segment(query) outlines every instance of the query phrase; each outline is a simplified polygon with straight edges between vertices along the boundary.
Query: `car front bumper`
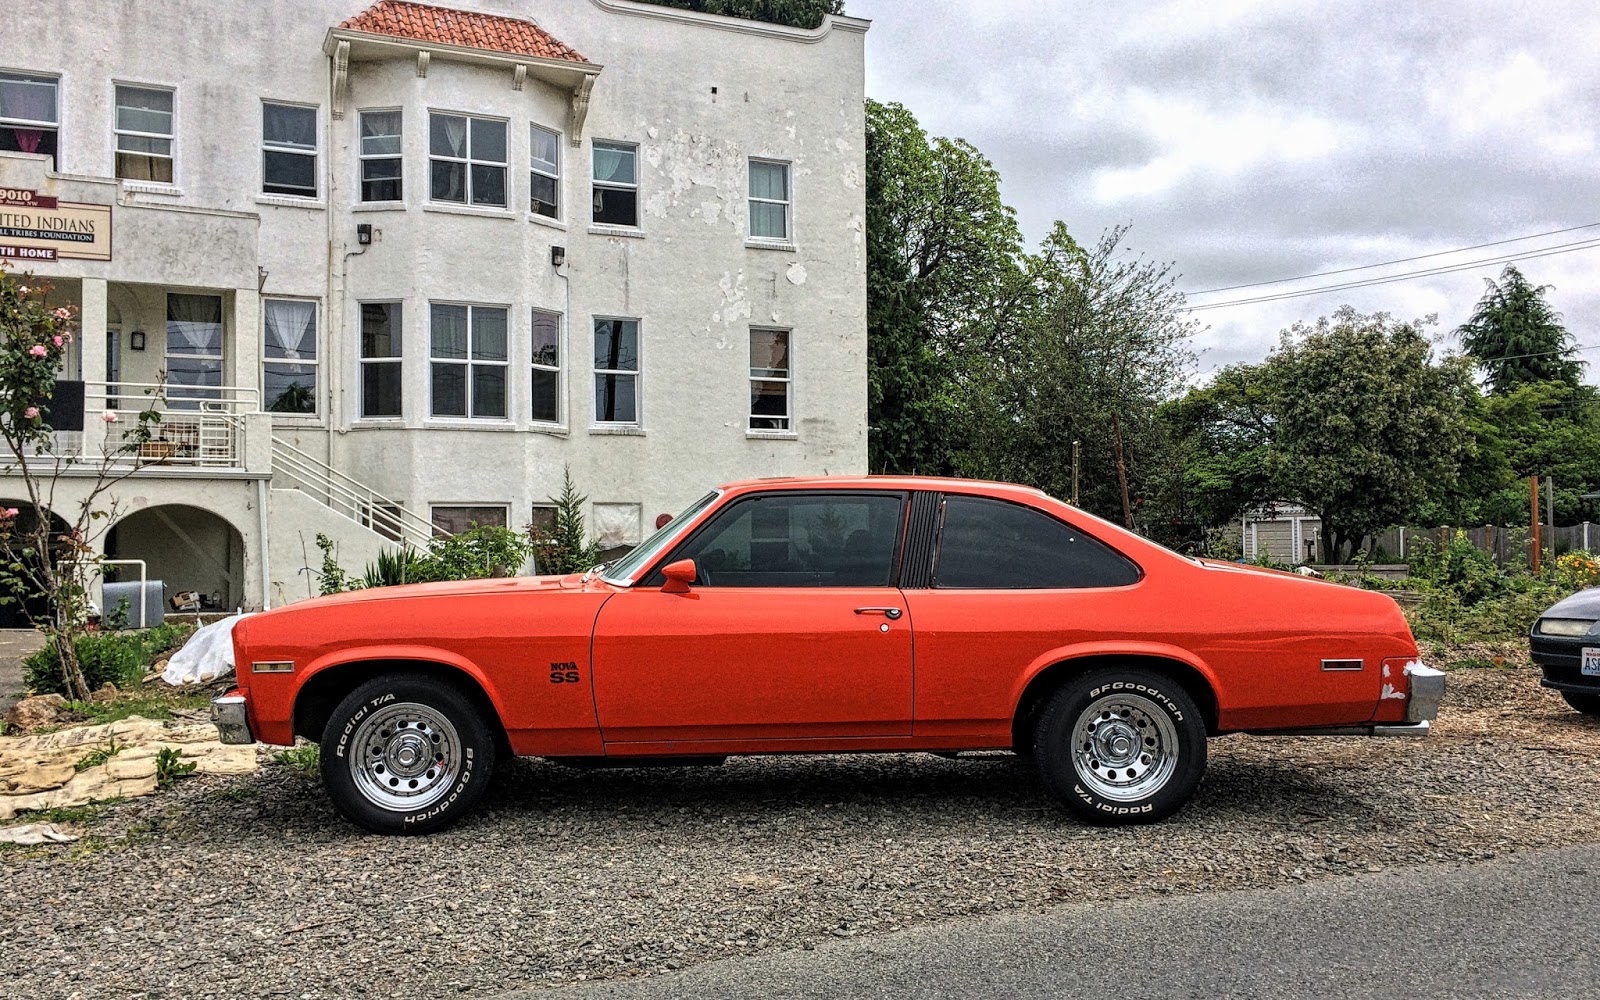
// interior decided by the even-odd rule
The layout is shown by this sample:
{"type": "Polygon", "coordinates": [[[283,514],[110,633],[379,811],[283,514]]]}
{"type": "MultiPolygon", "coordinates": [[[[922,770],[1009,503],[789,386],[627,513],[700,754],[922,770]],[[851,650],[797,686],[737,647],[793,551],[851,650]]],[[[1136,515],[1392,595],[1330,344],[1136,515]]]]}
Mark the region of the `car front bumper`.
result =
{"type": "Polygon", "coordinates": [[[1586,676],[1581,673],[1582,650],[1586,646],[1600,645],[1600,641],[1593,637],[1556,637],[1534,634],[1530,640],[1531,657],[1543,670],[1542,686],[1564,692],[1600,695],[1600,676],[1586,676]]]}
{"type": "Polygon", "coordinates": [[[256,742],[249,723],[247,699],[243,692],[235,688],[211,702],[211,717],[218,730],[220,741],[225,744],[251,744],[256,742]]]}

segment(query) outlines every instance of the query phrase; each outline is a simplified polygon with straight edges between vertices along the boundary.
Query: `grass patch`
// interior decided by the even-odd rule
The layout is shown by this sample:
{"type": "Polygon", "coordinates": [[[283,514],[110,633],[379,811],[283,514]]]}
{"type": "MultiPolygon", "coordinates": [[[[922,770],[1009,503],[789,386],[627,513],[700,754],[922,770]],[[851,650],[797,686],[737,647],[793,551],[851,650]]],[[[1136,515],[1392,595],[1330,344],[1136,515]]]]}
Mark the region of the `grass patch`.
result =
{"type": "Polygon", "coordinates": [[[83,721],[93,724],[103,724],[120,721],[134,715],[158,721],[172,720],[177,712],[203,709],[209,706],[212,696],[209,692],[178,689],[167,691],[152,687],[106,701],[68,701],[60,707],[58,718],[68,721],[83,721]]]}
{"type": "Polygon", "coordinates": [[[114,736],[108,740],[106,745],[92,750],[74,764],[74,772],[81,772],[93,767],[101,765],[126,748],[116,743],[114,736]]]}
{"type": "Polygon", "coordinates": [[[158,751],[156,759],[156,775],[159,787],[167,787],[179,778],[186,776],[195,771],[198,763],[191,761],[187,762],[183,761],[181,752],[171,746],[164,746],[158,751]]]}
{"type": "Polygon", "coordinates": [[[216,790],[209,793],[207,797],[214,801],[240,804],[255,799],[260,791],[253,785],[242,782],[230,787],[216,790]]]}
{"type": "Polygon", "coordinates": [[[120,797],[104,800],[100,800],[86,805],[38,810],[19,811],[12,823],[17,825],[31,823],[52,823],[60,825],[88,826],[94,822],[105,808],[126,801],[120,797]]]}
{"type": "Polygon", "coordinates": [[[276,763],[289,767],[302,776],[311,777],[318,773],[320,764],[320,751],[318,745],[313,743],[303,743],[296,746],[274,753],[272,758],[276,763]]]}

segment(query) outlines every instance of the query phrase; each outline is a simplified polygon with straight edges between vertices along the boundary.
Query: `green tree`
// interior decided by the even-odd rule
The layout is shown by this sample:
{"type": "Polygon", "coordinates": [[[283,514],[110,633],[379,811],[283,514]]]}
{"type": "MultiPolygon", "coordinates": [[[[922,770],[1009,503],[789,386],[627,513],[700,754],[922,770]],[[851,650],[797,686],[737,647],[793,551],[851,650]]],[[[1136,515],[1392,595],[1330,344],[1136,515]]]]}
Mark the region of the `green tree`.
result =
{"type": "Polygon", "coordinates": [[[966,420],[959,391],[980,352],[995,340],[1003,326],[1007,290],[1017,288],[1023,244],[1013,211],[1000,200],[998,172],[974,147],[960,139],[930,138],[904,106],[868,101],[866,118],[867,156],[866,199],[867,207],[869,467],[873,472],[951,472],[966,420]]]}
{"type": "Polygon", "coordinates": [[[976,376],[961,384],[963,404],[975,417],[970,437],[959,454],[960,470],[968,474],[1025,482],[1065,498],[1072,493],[1072,441],[1081,441],[1080,501],[1085,508],[1120,522],[1122,509],[1112,426],[1113,414],[1120,420],[1133,506],[1170,508],[1179,492],[1168,427],[1157,417],[1160,406],[1178,395],[1195,360],[1189,341],[1198,324],[1186,316],[1182,294],[1175,290],[1170,268],[1129,254],[1123,244],[1125,228],[1110,229],[1093,247],[1081,247],[1058,222],[1036,256],[1032,256],[1001,300],[1004,323],[971,359],[976,376]]]}
{"type": "Polygon", "coordinates": [[[1469,320],[1458,329],[1465,350],[1483,368],[1491,394],[1505,396],[1523,384],[1543,382],[1559,382],[1575,388],[1581,383],[1584,365],[1577,357],[1576,343],[1545,296],[1551,286],[1533,286],[1514,265],[1506,265],[1499,282],[1486,278],[1487,290],[1469,320]]]}
{"type": "Polygon", "coordinates": [[[559,496],[549,498],[554,505],[554,519],[548,530],[536,531],[530,526],[530,534],[534,548],[536,572],[546,575],[568,574],[587,570],[599,562],[600,551],[598,543],[589,537],[583,512],[588,498],[576,490],[569,467],[564,469],[563,487],[559,496]]]}
{"type": "Polygon", "coordinates": [[[820,26],[827,15],[843,13],[844,0],[644,0],[644,2],[681,9],[775,23],[804,28],[814,28],[820,26]]]}

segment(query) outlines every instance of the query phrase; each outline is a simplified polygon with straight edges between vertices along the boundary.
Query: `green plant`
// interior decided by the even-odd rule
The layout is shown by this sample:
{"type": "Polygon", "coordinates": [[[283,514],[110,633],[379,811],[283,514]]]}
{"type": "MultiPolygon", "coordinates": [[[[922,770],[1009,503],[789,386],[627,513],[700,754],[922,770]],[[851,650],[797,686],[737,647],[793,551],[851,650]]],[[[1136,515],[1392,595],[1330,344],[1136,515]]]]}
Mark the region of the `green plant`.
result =
{"type": "Polygon", "coordinates": [[[537,572],[546,575],[561,575],[585,571],[599,562],[600,551],[598,543],[589,538],[583,513],[588,497],[577,492],[569,467],[565,467],[560,495],[549,498],[554,506],[554,517],[548,529],[542,531],[531,526],[529,530],[537,572]]]}
{"type": "Polygon", "coordinates": [[[351,577],[338,562],[335,553],[335,543],[327,534],[319,533],[315,537],[315,543],[322,553],[322,564],[319,576],[319,593],[324,596],[362,588],[362,582],[351,577]]]}
{"type": "Polygon", "coordinates": [[[159,786],[165,787],[196,770],[197,763],[183,761],[180,751],[172,747],[161,747],[156,756],[156,775],[159,786]]]}
{"type": "Polygon", "coordinates": [[[112,757],[121,752],[125,747],[117,743],[114,737],[110,737],[106,745],[88,752],[74,764],[74,772],[81,772],[90,768],[104,764],[112,757]]]}
{"type": "Polygon", "coordinates": [[[397,550],[384,550],[379,553],[376,563],[368,565],[364,575],[363,584],[366,588],[373,588],[423,582],[428,582],[433,579],[434,566],[425,554],[407,546],[397,550]]]}
{"type": "Polygon", "coordinates": [[[273,759],[276,763],[290,767],[295,772],[304,776],[313,776],[318,772],[320,764],[320,754],[319,745],[312,743],[302,743],[273,754],[273,759]]]}
{"type": "Polygon", "coordinates": [[[528,536],[503,527],[493,526],[479,526],[462,533],[433,539],[430,543],[428,558],[433,567],[434,580],[462,580],[515,575],[528,561],[532,552],[532,541],[528,536]]]}
{"type": "Polygon", "coordinates": [[[1503,594],[1506,588],[1506,578],[1489,555],[1472,544],[1464,532],[1458,530],[1441,546],[1426,540],[1416,540],[1411,551],[1410,570],[1412,576],[1433,587],[1453,594],[1466,606],[1503,594]]]}
{"type": "MultiPolygon", "coordinates": [[[[149,629],[135,631],[82,633],[74,638],[73,647],[84,681],[92,692],[109,683],[121,689],[137,688],[156,657],[183,644],[194,629],[189,624],[166,623],[149,629]]],[[[23,660],[24,682],[28,689],[36,693],[58,693],[71,696],[73,692],[62,669],[58,647],[46,644],[23,660]]]]}

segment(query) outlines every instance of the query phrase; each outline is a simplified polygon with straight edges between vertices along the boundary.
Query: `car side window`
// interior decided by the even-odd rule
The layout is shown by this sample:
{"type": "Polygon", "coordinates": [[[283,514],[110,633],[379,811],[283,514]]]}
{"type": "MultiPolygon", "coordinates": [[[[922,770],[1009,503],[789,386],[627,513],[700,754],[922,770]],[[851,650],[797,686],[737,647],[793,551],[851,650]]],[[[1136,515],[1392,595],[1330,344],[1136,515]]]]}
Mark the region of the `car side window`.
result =
{"type": "Polygon", "coordinates": [[[900,533],[903,498],[898,494],[886,494],[825,495],[781,494],[755,497],[735,502],[670,558],[674,561],[688,558],[696,561],[698,587],[866,587],[889,586],[894,571],[900,533]]]}
{"type": "Polygon", "coordinates": [[[1115,550],[1041,511],[1021,505],[979,497],[949,496],[944,502],[933,586],[943,589],[1069,589],[1124,586],[1138,582],[1141,574],[1137,566],[1115,550]]]}

